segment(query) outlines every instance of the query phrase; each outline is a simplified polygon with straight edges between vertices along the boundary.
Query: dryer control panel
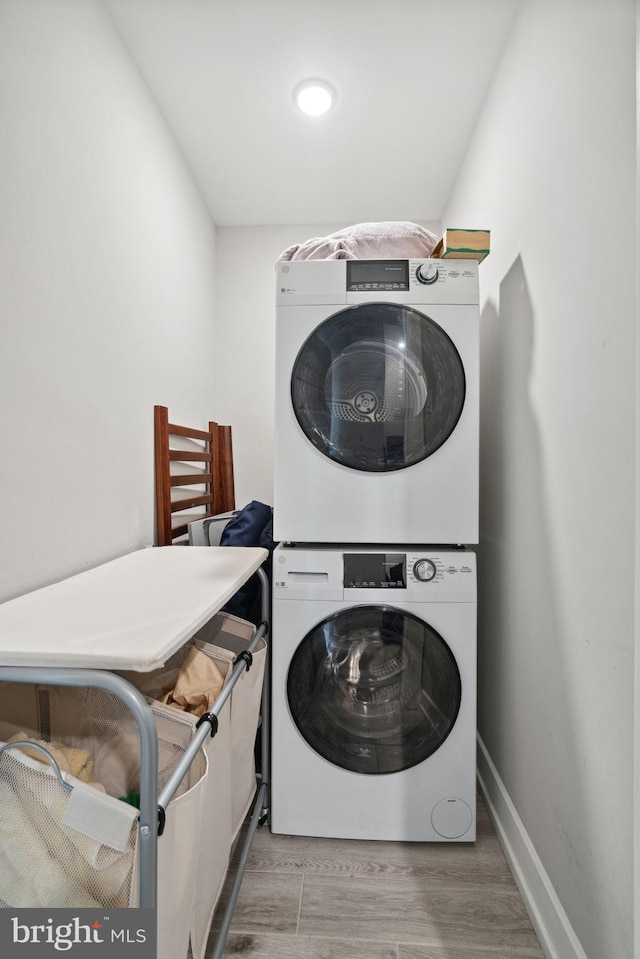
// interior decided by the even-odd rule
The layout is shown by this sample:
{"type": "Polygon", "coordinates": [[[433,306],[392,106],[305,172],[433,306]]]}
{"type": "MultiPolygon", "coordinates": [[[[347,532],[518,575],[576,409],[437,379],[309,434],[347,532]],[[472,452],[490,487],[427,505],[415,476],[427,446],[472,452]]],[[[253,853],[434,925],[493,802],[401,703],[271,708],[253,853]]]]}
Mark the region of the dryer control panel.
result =
{"type": "Polygon", "coordinates": [[[276,303],[278,307],[327,304],[344,305],[374,302],[386,302],[419,305],[479,305],[478,263],[474,260],[426,259],[348,260],[315,260],[281,261],[277,263],[276,303]]]}

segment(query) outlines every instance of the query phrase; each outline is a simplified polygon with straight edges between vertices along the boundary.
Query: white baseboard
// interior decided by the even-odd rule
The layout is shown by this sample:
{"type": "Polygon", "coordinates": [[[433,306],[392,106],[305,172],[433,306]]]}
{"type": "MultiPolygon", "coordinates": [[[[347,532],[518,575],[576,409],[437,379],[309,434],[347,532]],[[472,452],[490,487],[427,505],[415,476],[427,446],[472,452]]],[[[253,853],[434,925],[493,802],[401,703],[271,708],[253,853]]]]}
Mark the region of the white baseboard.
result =
{"type": "Polygon", "coordinates": [[[478,777],[488,810],[500,842],[547,959],[588,959],[574,931],[529,836],[489,755],[482,740],[478,735],[478,777]]]}

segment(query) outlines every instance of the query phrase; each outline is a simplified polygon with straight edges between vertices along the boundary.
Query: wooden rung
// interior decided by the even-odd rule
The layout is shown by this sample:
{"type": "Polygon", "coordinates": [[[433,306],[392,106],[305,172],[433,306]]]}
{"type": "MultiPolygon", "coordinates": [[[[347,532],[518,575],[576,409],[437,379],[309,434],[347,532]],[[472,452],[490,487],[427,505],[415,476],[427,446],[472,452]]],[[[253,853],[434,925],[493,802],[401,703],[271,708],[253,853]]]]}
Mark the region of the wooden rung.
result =
{"type": "Polygon", "coordinates": [[[213,495],[211,494],[204,495],[191,498],[178,500],[171,503],[171,511],[172,513],[195,507],[209,504],[213,502],[213,495]]]}
{"type": "Polygon", "coordinates": [[[170,486],[175,487],[212,483],[212,474],[209,472],[206,473],[196,474],[172,475],[170,478],[170,486]]]}
{"type": "Polygon", "coordinates": [[[179,536],[185,535],[188,531],[188,528],[186,524],[182,524],[171,529],[171,535],[172,539],[176,538],[179,536]]]}
{"type": "Polygon", "coordinates": [[[175,461],[182,461],[186,462],[195,461],[211,462],[212,457],[210,452],[191,452],[187,450],[183,450],[169,449],[169,459],[175,461]]]}
{"type": "Polygon", "coordinates": [[[168,424],[168,429],[169,435],[178,435],[201,440],[207,442],[209,439],[209,433],[205,431],[194,429],[173,424],[168,424]]]}

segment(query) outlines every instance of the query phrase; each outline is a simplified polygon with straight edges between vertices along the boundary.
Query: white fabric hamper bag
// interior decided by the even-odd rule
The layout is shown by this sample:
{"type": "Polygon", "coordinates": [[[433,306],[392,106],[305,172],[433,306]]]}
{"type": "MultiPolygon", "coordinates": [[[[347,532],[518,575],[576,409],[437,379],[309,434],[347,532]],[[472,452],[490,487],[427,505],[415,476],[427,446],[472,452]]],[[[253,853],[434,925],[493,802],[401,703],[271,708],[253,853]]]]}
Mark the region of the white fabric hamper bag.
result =
{"type": "MultiPolygon", "coordinates": [[[[250,669],[244,673],[234,688],[230,698],[231,746],[231,817],[232,839],[235,839],[252,802],[257,786],[255,765],[254,746],[259,721],[267,651],[267,642],[262,638],[252,654],[253,660],[250,669]]],[[[251,623],[227,613],[221,613],[216,615],[195,634],[193,642],[215,661],[227,681],[231,674],[235,658],[248,647],[255,634],[255,627],[251,623]]]]}
{"type": "MultiPolygon", "coordinates": [[[[196,871],[197,875],[191,937],[191,949],[194,959],[204,959],[210,926],[228,868],[231,848],[256,791],[254,744],[258,724],[265,667],[266,643],[262,639],[253,654],[252,667],[243,672],[218,717],[218,730],[215,736],[206,740],[204,746],[209,762],[208,783],[205,794],[196,871]]],[[[120,673],[145,695],[154,709],[176,711],[174,706],[161,704],[156,701],[175,685],[180,667],[193,645],[215,662],[226,682],[230,676],[236,656],[247,649],[256,632],[253,624],[225,612],[218,612],[161,668],[148,673],[120,673]]],[[[197,720],[188,713],[177,711],[188,722],[192,722],[194,734],[197,720]]]]}
{"type": "MultiPolygon", "coordinates": [[[[34,759],[15,748],[0,754],[0,793],[11,815],[3,814],[0,836],[0,871],[10,876],[3,891],[12,899],[6,905],[137,907],[139,901],[137,809],[135,805],[139,766],[139,738],[134,718],[116,696],[100,689],[19,684],[20,703],[10,687],[0,685],[0,731],[2,735],[24,733],[50,747],[50,752],[73,764],[79,752],[91,756],[89,780],[100,785],[90,785],[63,771],[64,778],[74,789],[65,790],[44,758],[34,759]],[[31,889],[15,871],[16,838],[23,850],[21,860],[31,865],[31,889]],[[25,854],[25,848],[40,859],[37,870],[25,854]],[[19,725],[11,721],[11,709],[19,707],[19,725]],[[46,884],[48,874],[56,879],[46,884]]],[[[208,778],[208,755],[200,750],[167,810],[164,833],[158,840],[158,959],[186,958],[189,947],[197,877],[196,868],[201,841],[200,830],[208,778]]],[[[159,790],[193,736],[191,717],[151,705],[158,732],[159,790]]]]}
{"type": "MultiPolygon", "coordinates": [[[[206,738],[203,749],[208,761],[208,774],[203,799],[197,846],[190,864],[196,876],[192,909],[190,940],[191,952],[194,959],[203,959],[213,915],[228,869],[231,846],[231,737],[229,709],[227,705],[220,714],[217,735],[206,738]]],[[[170,717],[178,715],[182,723],[190,727],[190,739],[195,735],[198,719],[189,713],[176,710],[174,706],[157,702],[155,697],[162,692],[175,676],[188,647],[181,650],[161,669],[149,674],[125,674],[147,696],[155,713],[170,717]]]]}

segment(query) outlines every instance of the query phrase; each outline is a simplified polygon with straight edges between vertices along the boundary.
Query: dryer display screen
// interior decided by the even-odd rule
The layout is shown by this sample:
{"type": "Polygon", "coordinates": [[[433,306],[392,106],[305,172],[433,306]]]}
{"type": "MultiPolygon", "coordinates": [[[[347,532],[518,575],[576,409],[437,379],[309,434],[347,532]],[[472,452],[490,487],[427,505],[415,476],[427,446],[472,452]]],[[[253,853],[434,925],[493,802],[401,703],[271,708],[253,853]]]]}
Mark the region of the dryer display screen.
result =
{"type": "Polygon", "coordinates": [[[344,588],[406,588],[406,555],[399,553],[372,553],[352,554],[346,553],[344,557],[344,588]]]}
{"type": "Polygon", "coordinates": [[[409,290],[409,265],[407,260],[356,260],[347,262],[347,291],[373,291],[394,290],[398,291],[409,290]]]}

